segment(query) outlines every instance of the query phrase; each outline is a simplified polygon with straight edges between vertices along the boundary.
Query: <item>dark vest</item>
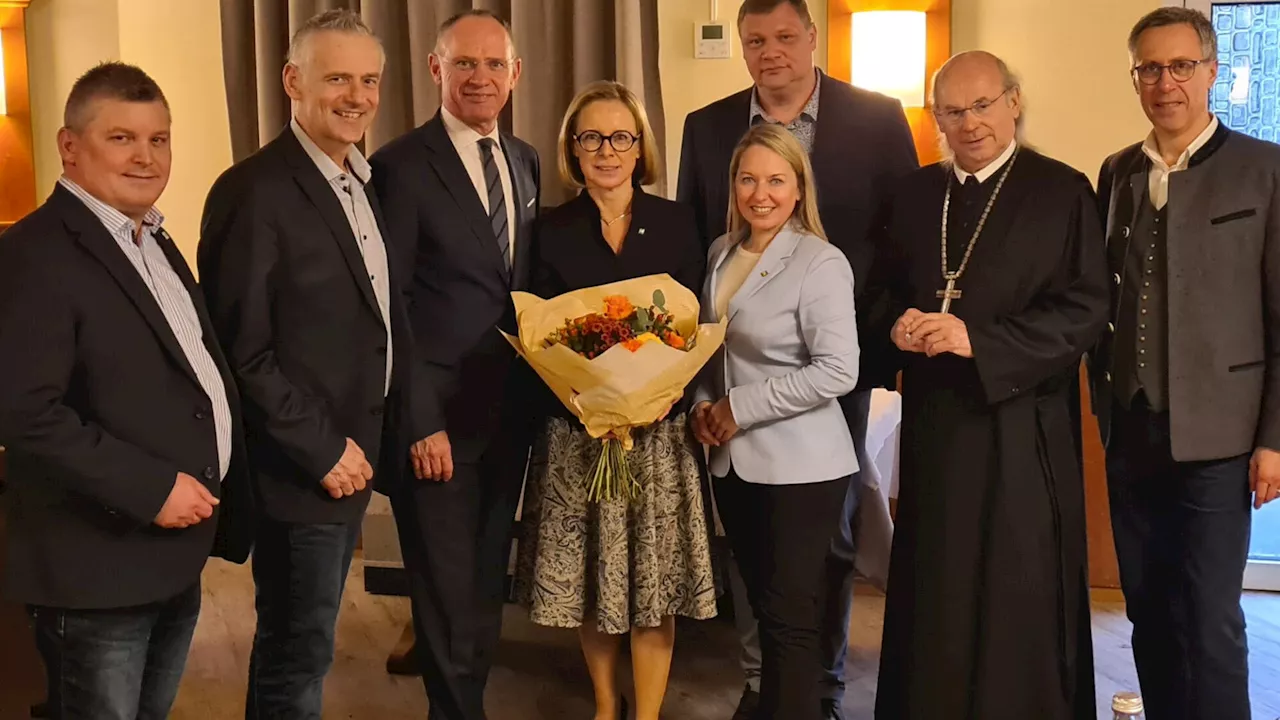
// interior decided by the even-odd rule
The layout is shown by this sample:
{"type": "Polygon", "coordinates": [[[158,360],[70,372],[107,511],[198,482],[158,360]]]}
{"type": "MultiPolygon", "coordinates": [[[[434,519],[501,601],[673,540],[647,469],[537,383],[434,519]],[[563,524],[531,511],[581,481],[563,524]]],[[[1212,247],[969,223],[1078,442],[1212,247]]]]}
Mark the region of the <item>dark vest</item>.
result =
{"type": "MultiPolygon", "coordinates": [[[[1127,409],[1139,391],[1143,392],[1152,410],[1162,412],[1168,409],[1168,377],[1167,228],[1168,204],[1160,211],[1154,210],[1148,193],[1144,192],[1134,224],[1125,259],[1115,343],[1114,381],[1117,400],[1127,409]]],[[[1144,186],[1149,187],[1144,177],[1144,186]]]]}

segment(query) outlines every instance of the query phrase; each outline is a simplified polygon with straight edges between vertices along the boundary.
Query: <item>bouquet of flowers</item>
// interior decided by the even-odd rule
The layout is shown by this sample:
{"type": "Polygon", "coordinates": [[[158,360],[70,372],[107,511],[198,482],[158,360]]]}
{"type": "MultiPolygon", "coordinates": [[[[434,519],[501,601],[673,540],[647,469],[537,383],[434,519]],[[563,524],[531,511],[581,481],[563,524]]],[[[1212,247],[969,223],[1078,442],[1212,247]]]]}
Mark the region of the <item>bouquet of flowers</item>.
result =
{"type": "Polygon", "coordinates": [[[519,336],[503,335],[583,424],[592,437],[602,439],[602,449],[588,493],[591,500],[638,496],[639,487],[626,464],[626,452],[632,448],[631,428],[649,425],[661,419],[724,340],[724,322],[698,325],[699,307],[696,296],[667,275],[655,275],[572,292],[547,300],[522,292],[513,293],[519,336]]]}

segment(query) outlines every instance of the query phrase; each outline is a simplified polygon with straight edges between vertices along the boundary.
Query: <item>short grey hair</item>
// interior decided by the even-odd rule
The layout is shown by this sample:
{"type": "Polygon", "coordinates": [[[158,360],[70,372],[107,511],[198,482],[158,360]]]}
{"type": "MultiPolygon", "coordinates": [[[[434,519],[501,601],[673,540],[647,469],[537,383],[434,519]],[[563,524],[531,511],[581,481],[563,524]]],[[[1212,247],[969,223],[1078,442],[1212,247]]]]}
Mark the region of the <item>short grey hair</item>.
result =
{"type": "MultiPolygon", "coordinates": [[[[300,68],[309,60],[311,38],[322,32],[339,32],[373,38],[382,49],[381,41],[356,12],[345,9],[336,9],[323,12],[313,16],[306,21],[296,30],[291,38],[286,63],[300,68]]],[[[383,49],[383,55],[385,63],[385,49],[383,49]]]]}
{"type": "Polygon", "coordinates": [[[438,29],[434,51],[436,55],[441,55],[443,40],[456,24],[467,18],[486,18],[494,21],[503,27],[506,33],[508,48],[513,58],[516,54],[511,25],[505,18],[493,11],[482,8],[473,8],[452,15],[441,24],[438,29]]]}
{"type": "Polygon", "coordinates": [[[1202,50],[1201,60],[1216,60],[1218,53],[1217,35],[1211,22],[1201,11],[1182,7],[1161,7],[1142,17],[1133,27],[1128,38],[1128,49],[1131,57],[1136,58],[1139,41],[1142,34],[1152,29],[1177,25],[1187,25],[1194,29],[1199,37],[1202,50]]]}

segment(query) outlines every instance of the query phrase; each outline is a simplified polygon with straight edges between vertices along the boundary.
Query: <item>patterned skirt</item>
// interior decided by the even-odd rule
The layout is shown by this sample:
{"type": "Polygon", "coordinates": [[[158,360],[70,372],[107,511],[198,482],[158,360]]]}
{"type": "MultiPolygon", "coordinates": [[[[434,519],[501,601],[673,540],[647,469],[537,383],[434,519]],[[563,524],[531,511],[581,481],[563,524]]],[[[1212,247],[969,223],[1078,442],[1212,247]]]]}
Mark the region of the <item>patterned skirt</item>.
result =
{"type": "Polygon", "coordinates": [[[516,600],[529,608],[532,621],[543,626],[576,628],[593,615],[601,632],[620,635],[635,627],[657,627],[667,615],[706,619],[716,615],[716,593],[708,537],[708,516],[702,493],[700,451],[681,415],[633,432],[634,444],[626,459],[640,487],[639,498],[588,502],[588,486],[601,450],[601,441],[590,437],[577,421],[551,417],[535,441],[523,507],[523,533],[517,545],[516,600]]]}

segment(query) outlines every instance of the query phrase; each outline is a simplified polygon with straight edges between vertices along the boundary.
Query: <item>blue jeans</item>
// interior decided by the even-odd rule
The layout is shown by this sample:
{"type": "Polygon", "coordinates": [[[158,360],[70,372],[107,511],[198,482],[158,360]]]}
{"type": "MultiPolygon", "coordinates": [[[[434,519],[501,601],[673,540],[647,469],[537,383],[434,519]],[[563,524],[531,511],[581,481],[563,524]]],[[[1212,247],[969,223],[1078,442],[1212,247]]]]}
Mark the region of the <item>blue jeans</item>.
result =
{"type": "MultiPolygon", "coordinates": [[[[857,516],[862,484],[860,471],[850,477],[841,512],[838,532],[832,539],[827,565],[825,591],[821,599],[823,611],[819,644],[823,670],[820,686],[820,697],[841,703],[845,692],[844,673],[848,644],[848,631],[853,609],[853,589],[855,578],[857,516]]],[[[736,564],[730,569],[735,621],[741,646],[741,663],[748,687],[758,693],[760,684],[761,656],[757,623],[746,596],[746,589],[736,564]]],[[[859,468],[870,462],[866,450],[866,436],[870,409],[871,391],[852,393],[840,400],[854,441],[859,468]]]]}
{"type": "Polygon", "coordinates": [[[321,719],[323,682],[333,662],[335,629],[343,592],[360,526],[359,522],[340,524],[293,524],[264,520],[258,531],[252,563],[256,592],[257,628],[251,653],[246,710],[247,720],[321,719]]]}
{"type": "Polygon", "coordinates": [[[46,668],[48,684],[48,717],[54,720],[92,718],[96,720],[161,720],[167,717],[176,696],[202,601],[199,582],[173,598],[142,606],[104,610],[70,610],[35,606],[27,608],[34,624],[36,643],[46,668]]]}

